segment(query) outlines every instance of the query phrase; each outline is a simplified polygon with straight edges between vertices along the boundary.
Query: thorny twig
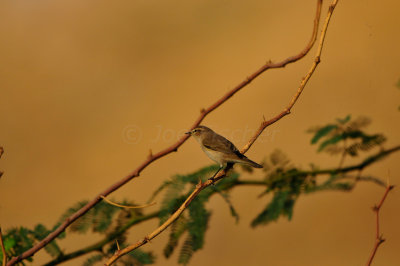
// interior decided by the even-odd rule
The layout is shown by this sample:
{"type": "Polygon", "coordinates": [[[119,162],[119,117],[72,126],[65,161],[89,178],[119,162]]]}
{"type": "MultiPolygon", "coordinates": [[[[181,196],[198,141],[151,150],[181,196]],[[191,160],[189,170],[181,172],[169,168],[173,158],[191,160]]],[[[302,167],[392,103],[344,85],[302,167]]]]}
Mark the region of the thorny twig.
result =
{"type": "Polygon", "coordinates": [[[380,235],[379,215],[380,210],[388,194],[394,187],[395,186],[391,185],[387,184],[387,186],[383,196],[379,203],[372,208],[375,213],[376,217],[376,228],[375,243],[373,249],[369,258],[367,262],[367,266],[370,266],[372,262],[379,247],[385,240],[381,234],[380,235]]]}

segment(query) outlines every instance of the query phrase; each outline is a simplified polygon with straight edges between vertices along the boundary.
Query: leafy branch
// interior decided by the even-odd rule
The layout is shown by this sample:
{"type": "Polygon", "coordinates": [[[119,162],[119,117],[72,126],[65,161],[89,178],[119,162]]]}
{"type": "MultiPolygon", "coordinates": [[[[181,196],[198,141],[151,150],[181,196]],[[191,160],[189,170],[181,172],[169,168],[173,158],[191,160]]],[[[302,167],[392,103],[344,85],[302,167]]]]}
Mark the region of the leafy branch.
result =
{"type": "MultiPolygon", "coordinates": [[[[197,239],[197,243],[201,243],[208,225],[209,215],[204,215],[208,219],[203,219],[203,215],[209,213],[204,204],[214,195],[223,195],[232,216],[237,220],[239,215],[229,199],[229,192],[234,188],[243,186],[264,187],[265,193],[273,193],[273,198],[253,221],[252,226],[265,225],[272,221],[276,221],[280,216],[292,217],[294,205],[300,194],[319,192],[328,190],[349,191],[353,189],[357,182],[364,181],[372,182],[384,186],[383,182],[375,177],[352,175],[350,174],[360,170],[399,150],[400,145],[383,151],[381,150],[353,165],[341,169],[337,168],[328,168],[318,169],[314,166],[309,170],[304,170],[293,166],[289,159],[280,151],[273,152],[264,162],[264,178],[241,180],[237,172],[231,172],[228,178],[223,179],[213,186],[209,187],[201,193],[196,206],[190,205],[192,209],[188,216],[182,215],[172,224],[168,242],[164,249],[164,256],[169,257],[178,246],[180,238],[186,237],[180,249],[179,262],[184,264],[188,262],[195,251],[199,249],[202,245],[194,246],[193,239],[197,239]],[[318,176],[330,176],[323,182],[318,182],[318,176]],[[292,199],[292,204],[279,204],[279,202],[285,202],[287,198],[292,199]]],[[[161,184],[149,201],[163,193],[164,195],[160,205],[160,210],[143,215],[140,210],[130,210],[117,208],[108,204],[101,203],[67,229],[66,234],[73,233],[85,233],[89,230],[104,235],[102,240],[70,253],[64,254],[56,241],[52,242],[46,250],[54,259],[44,265],[55,265],[91,252],[95,254],[87,259],[84,265],[88,266],[105,259],[116,250],[115,240],[119,241],[122,247],[126,246],[126,235],[128,230],[137,224],[158,218],[161,224],[168,218],[196,185],[200,177],[204,180],[210,174],[216,170],[217,166],[213,165],[202,169],[194,173],[185,175],[177,175],[161,184]]],[[[37,225],[33,230],[21,227],[7,230],[5,237],[7,256],[27,248],[41,237],[47,230],[43,225],[37,225]]],[[[136,260],[136,264],[148,264],[155,260],[151,253],[137,250],[137,252],[121,259],[136,260]]],[[[86,202],[80,202],[66,211],[60,218],[61,220],[86,202]]],[[[128,201],[123,203],[133,205],[128,201]]],[[[65,237],[64,233],[59,238],[65,237]]]]}
{"type": "MultiPolygon", "coordinates": [[[[344,175],[338,176],[337,173],[347,174],[352,172],[356,172],[399,150],[400,146],[391,148],[387,151],[381,151],[357,164],[341,169],[335,168],[331,168],[307,170],[296,169],[297,176],[293,168],[285,170],[281,168],[284,162],[283,158],[277,159],[276,152],[272,153],[270,157],[275,163],[275,171],[269,171],[268,164],[263,164],[266,170],[264,179],[241,180],[234,175],[222,180],[214,186],[208,188],[213,190],[207,193],[209,197],[215,194],[219,194],[219,190],[225,194],[233,188],[244,186],[264,187],[270,192],[279,191],[278,184],[286,184],[286,187],[294,187],[293,191],[297,190],[289,180],[304,176],[315,177],[326,175],[333,177],[320,184],[316,184],[315,180],[303,178],[303,182],[299,182],[297,187],[302,188],[302,192],[307,193],[319,192],[329,190],[349,191],[354,188],[356,183],[362,181],[373,182],[384,187],[384,183],[381,180],[374,177],[366,176],[352,176],[344,175]],[[340,182],[348,178],[352,178],[353,182],[340,182]]],[[[135,225],[137,220],[143,221],[152,219],[158,217],[162,223],[167,215],[173,212],[176,205],[174,201],[178,201],[182,199],[181,191],[186,191],[184,184],[195,184],[199,177],[204,177],[206,172],[212,173],[217,169],[216,165],[202,169],[192,174],[183,176],[179,175],[175,176],[172,180],[165,181],[156,192],[156,197],[161,191],[165,190],[165,196],[161,208],[158,212],[154,212],[141,218],[133,218],[118,232],[122,234],[131,227],[135,225]]],[[[171,226],[170,238],[164,250],[164,256],[169,257],[178,244],[179,239],[187,229],[187,217],[181,216],[171,226]]],[[[55,265],[55,262],[61,262],[84,254],[89,252],[96,251],[102,246],[113,241],[117,236],[110,236],[100,241],[81,250],[76,251],[62,257],[56,259],[45,265],[55,265]]],[[[288,213],[288,209],[284,206],[276,208],[268,203],[269,209],[276,213],[288,213]]],[[[279,215],[274,217],[266,217],[260,224],[253,224],[253,226],[261,225],[265,225],[278,219],[279,215]]],[[[230,210],[233,208],[232,216],[237,220],[237,213],[233,206],[229,206],[230,210]]],[[[182,246],[181,253],[188,252],[190,246],[186,245],[184,249],[182,246]]],[[[189,260],[190,256],[187,254],[184,257],[189,260]]],[[[284,189],[282,185],[280,189],[284,189]]]]}
{"type": "MultiPolygon", "coordinates": [[[[102,197],[105,197],[121,187],[134,178],[139,176],[141,172],[149,165],[155,161],[173,152],[176,152],[181,145],[189,138],[185,135],[180,138],[176,143],[165,149],[155,154],[150,154],[145,161],[136,168],[132,173],[109,187],[100,193],[94,198],[68,217],[56,228],[40,241],[35,244],[32,248],[13,258],[8,262],[8,266],[13,265],[25,259],[30,257],[44,247],[53,240],[75,221],[86,213],[102,200],[102,197]]],[[[277,63],[269,62],[265,64],[251,75],[248,77],[206,109],[202,109],[200,115],[194,123],[191,128],[192,129],[199,125],[207,115],[219,107],[239,91],[249,84],[268,69],[281,68],[285,67],[288,64],[296,62],[305,56],[310,50],[316,39],[321,9],[322,0],[317,0],[317,10],[315,18],[312,36],[309,42],[301,52],[282,61],[277,63]]],[[[270,121],[264,121],[265,127],[266,127],[268,123],[271,124],[288,114],[290,110],[286,110],[286,112],[280,114],[280,118],[275,118],[270,121]]],[[[245,150],[249,148],[256,138],[254,138],[252,142],[250,141],[248,146],[245,150]]],[[[294,99],[293,105],[297,98],[294,99]]],[[[323,48],[321,44],[319,48],[323,48]]],[[[301,92],[301,91],[298,92],[298,96],[301,92]]],[[[259,130],[261,135],[262,130],[259,130]]],[[[333,10],[334,6],[331,8],[333,10]]]]}

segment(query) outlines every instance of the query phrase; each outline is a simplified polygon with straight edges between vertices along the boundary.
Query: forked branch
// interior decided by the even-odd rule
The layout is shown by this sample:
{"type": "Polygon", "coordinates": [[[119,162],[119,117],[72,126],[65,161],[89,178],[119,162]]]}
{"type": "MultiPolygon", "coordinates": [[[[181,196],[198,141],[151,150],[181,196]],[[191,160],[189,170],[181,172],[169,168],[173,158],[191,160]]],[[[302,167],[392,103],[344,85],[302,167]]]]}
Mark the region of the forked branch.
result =
{"type": "MultiPolygon", "coordinates": [[[[155,161],[173,152],[176,152],[181,145],[188,139],[188,135],[183,135],[176,143],[165,149],[155,154],[152,154],[130,174],[124,178],[107,188],[75,213],[70,216],[58,227],[45,238],[23,253],[18,256],[13,258],[8,262],[8,266],[16,264],[18,262],[31,256],[41,249],[63,232],[69,225],[82,216],[92,208],[105,197],[120,188],[134,178],[139,176],[142,171],[149,165],[155,161]]],[[[305,56],[310,50],[315,42],[317,35],[322,3],[322,0],[317,0],[317,8],[312,35],[310,40],[304,49],[297,54],[277,63],[269,62],[264,65],[248,77],[206,109],[202,110],[200,115],[194,123],[191,128],[192,129],[199,125],[207,115],[219,107],[239,91],[245,87],[260,75],[269,69],[285,67],[287,64],[296,62],[305,56]]],[[[281,117],[274,120],[278,121],[281,117]]],[[[270,124],[276,121],[272,121],[270,124]]]]}
{"type": "MultiPolygon", "coordinates": [[[[141,240],[136,243],[121,250],[117,250],[113,256],[107,261],[105,265],[111,265],[120,257],[144,245],[161,233],[173,223],[182,213],[197,195],[204,189],[225,176],[227,172],[234,165],[228,164],[224,171],[220,171],[211,181],[210,179],[203,183],[200,181],[194,190],[181,206],[163,224],[141,240]]],[[[296,94],[292,98],[288,106],[279,114],[273,118],[267,121],[263,121],[261,125],[256,133],[241,150],[241,153],[245,153],[256,140],[266,127],[276,122],[285,116],[290,113],[291,108],[293,107],[303,90],[308,81],[311,77],[320,62],[320,60],[322,49],[326,35],[326,31],[328,26],[334,9],[338,1],[334,0],[329,9],[321,34],[316,56],[311,68],[301,82],[296,94]]]]}
{"type": "Polygon", "coordinates": [[[372,262],[379,247],[385,240],[381,234],[380,233],[379,213],[382,206],[388,194],[394,187],[394,186],[388,184],[385,191],[383,196],[378,205],[376,205],[372,208],[375,213],[376,217],[376,230],[375,241],[373,249],[369,258],[367,262],[367,266],[370,266],[372,262]]]}

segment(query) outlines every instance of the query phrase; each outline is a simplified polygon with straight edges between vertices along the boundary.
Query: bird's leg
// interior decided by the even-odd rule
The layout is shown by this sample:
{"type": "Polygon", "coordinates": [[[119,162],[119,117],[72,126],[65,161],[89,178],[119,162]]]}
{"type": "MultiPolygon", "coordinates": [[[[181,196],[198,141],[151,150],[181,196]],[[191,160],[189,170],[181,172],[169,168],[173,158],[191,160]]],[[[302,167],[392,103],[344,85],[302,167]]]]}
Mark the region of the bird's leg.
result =
{"type": "Polygon", "coordinates": [[[212,181],[212,185],[214,185],[214,180],[215,176],[225,167],[222,165],[220,165],[220,166],[216,173],[210,178],[208,179],[212,181]]]}

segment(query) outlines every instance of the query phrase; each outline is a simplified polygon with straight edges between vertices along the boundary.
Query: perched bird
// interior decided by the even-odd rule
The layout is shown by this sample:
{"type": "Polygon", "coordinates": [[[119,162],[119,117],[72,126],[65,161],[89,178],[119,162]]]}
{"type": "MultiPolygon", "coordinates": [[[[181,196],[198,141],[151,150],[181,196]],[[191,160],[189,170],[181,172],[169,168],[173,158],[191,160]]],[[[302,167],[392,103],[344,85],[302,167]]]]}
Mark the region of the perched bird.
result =
{"type": "Polygon", "coordinates": [[[214,175],[211,179],[213,179],[220,170],[224,168],[227,163],[239,163],[251,166],[257,168],[263,168],[263,166],[249,159],[244,155],[228,140],[222,136],[216,133],[208,127],[203,126],[199,126],[188,132],[184,133],[190,135],[194,137],[199,143],[202,149],[206,154],[209,158],[218,163],[220,167],[218,171],[214,175]]]}

